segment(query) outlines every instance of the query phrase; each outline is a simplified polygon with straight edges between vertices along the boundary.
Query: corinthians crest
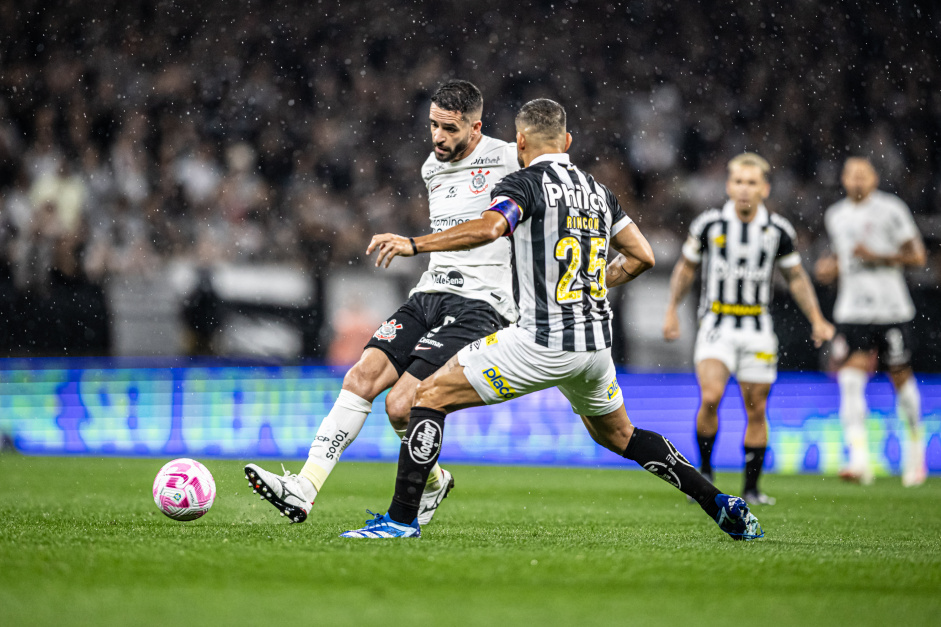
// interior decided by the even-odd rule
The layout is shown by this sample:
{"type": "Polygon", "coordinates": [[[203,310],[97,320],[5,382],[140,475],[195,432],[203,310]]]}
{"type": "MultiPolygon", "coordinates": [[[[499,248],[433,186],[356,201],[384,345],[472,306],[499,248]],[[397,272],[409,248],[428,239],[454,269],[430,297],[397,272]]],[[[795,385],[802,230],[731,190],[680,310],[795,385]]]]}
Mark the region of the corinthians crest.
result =
{"type": "Polygon", "coordinates": [[[473,194],[477,195],[487,191],[489,185],[486,178],[490,173],[488,169],[485,173],[482,169],[478,169],[476,172],[472,171],[472,176],[469,188],[473,194]]]}
{"type": "Polygon", "coordinates": [[[395,319],[391,319],[390,321],[383,322],[374,335],[375,338],[379,340],[391,342],[396,336],[397,330],[402,329],[403,328],[401,324],[397,324],[395,319]]]}

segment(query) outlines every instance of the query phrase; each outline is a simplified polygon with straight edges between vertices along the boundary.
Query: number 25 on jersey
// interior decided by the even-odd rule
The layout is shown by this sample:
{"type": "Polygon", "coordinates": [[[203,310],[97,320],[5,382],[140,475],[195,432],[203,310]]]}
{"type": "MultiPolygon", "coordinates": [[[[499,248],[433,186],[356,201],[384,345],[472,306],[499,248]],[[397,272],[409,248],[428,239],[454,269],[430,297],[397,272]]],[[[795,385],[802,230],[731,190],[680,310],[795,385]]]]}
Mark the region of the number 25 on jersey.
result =
{"type": "MultiPolygon", "coordinates": [[[[568,236],[559,240],[555,247],[555,258],[560,261],[568,261],[567,271],[559,278],[556,289],[556,301],[561,304],[581,301],[583,294],[583,289],[571,289],[582,267],[582,251],[580,243],[575,237],[568,236]]],[[[604,256],[607,248],[605,238],[594,237],[590,239],[590,249],[587,267],[583,271],[590,279],[590,296],[598,301],[606,297],[605,277],[606,261],[604,256]]]]}

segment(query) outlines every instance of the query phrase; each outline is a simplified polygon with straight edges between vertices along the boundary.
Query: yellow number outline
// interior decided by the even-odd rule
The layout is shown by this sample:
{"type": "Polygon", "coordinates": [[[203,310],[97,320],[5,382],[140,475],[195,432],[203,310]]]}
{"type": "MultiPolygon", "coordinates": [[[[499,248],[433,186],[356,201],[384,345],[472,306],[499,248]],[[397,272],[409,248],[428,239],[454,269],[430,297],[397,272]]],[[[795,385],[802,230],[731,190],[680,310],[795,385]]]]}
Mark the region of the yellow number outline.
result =
{"type": "MultiPolygon", "coordinates": [[[[555,247],[555,258],[560,261],[569,260],[566,271],[559,279],[556,289],[556,301],[561,304],[581,301],[583,293],[582,289],[570,289],[581,266],[581,248],[577,239],[569,235],[559,240],[555,247]],[[571,251],[571,258],[569,259],[569,251],[571,251]]],[[[597,279],[590,282],[590,295],[595,299],[600,300],[605,298],[607,291],[605,284],[606,260],[603,255],[606,248],[606,238],[591,237],[590,242],[590,260],[585,273],[597,279]]]]}

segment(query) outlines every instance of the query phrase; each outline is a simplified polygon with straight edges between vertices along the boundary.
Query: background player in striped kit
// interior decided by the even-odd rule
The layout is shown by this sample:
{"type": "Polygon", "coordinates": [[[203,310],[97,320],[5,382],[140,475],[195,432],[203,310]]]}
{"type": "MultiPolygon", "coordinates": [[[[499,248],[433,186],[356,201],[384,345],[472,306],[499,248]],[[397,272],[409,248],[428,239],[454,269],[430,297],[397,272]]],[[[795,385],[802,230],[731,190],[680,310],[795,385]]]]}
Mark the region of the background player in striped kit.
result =
{"type": "Polygon", "coordinates": [[[701,473],[712,479],[711,456],[719,425],[718,408],[731,374],[738,380],[747,413],[747,424],[744,437],[745,465],[743,499],[752,504],[773,504],[774,499],[759,491],[758,482],[763,466],[768,437],[766,402],[777,373],[777,339],[773,331],[770,310],[774,266],[780,269],[797,304],[812,324],[812,339],[817,347],[833,337],[834,329],[821,313],[815,293],[795,248],[795,231],[783,217],[768,211],[763,202],[770,194],[769,163],[755,153],[744,153],[729,161],[726,189],[729,199],[721,209],[710,209],[694,220],[671,277],[670,294],[663,330],[664,338],[670,342],[680,336],[677,307],[693,283],[697,266],[702,263],[702,291],[699,306],[699,328],[695,346],[694,361],[701,394],[701,402],[696,421],[697,440],[701,456],[701,473]]]}
{"type": "MultiPolygon", "coordinates": [[[[359,361],[346,373],[337,402],[321,424],[309,452],[308,460],[298,474],[286,472],[282,478],[251,463],[244,468],[252,487],[293,522],[304,522],[316,497],[347,446],[357,437],[372,407],[373,400],[386,389],[392,388],[386,399],[386,411],[398,436],[404,435],[417,383],[433,373],[463,346],[510,323],[517,318],[510,277],[510,247],[507,241],[499,241],[471,253],[457,252],[432,254],[428,267],[406,303],[383,323],[368,343],[359,361]]],[[[483,101],[480,91],[471,82],[454,80],[441,85],[432,97],[429,116],[433,150],[422,167],[422,177],[428,190],[431,231],[438,232],[450,225],[475,218],[488,206],[489,192],[502,177],[519,169],[514,145],[481,134],[483,101]]],[[[426,525],[454,483],[451,474],[435,465],[421,504],[421,519],[426,525]]]]}
{"type": "Polygon", "coordinates": [[[846,161],[841,179],[848,196],[826,209],[825,222],[833,254],[817,261],[816,276],[822,283],[831,283],[839,277],[838,295],[833,316],[839,327],[832,354],[841,364],[838,375],[841,398],[840,416],[849,453],[849,462],[840,474],[845,480],[872,483],[873,471],[869,461],[868,440],[865,423],[868,412],[864,393],[868,378],[875,369],[878,357],[882,357],[896,392],[897,414],[906,423],[908,434],[902,477],[903,486],[915,486],[924,483],[927,474],[921,419],[921,400],[910,363],[912,344],[912,323],[915,311],[903,274],[903,267],[922,267],[926,262],[925,248],[908,206],[895,195],[878,190],[878,175],[869,159],[854,157],[846,161]]]}
{"type": "Polygon", "coordinates": [[[479,218],[439,233],[414,239],[417,250],[408,238],[392,234],[374,235],[367,252],[378,251],[376,265],[387,264],[397,255],[409,256],[418,252],[475,248],[506,236],[513,236],[515,283],[519,290],[520,319],[518,325],[504,329],[466,347],[419,386],[400,454],[394,495],[388,512],[367,522],[364,528],[341,534],[352,538],[420,537],[419,498],[430,470],[440,454],[446,414],[461,408],[502,402],[556,385],[597,443],[639,464],[695,499],[724,532],[741,541],[763,537],[760,525],[741,498],[722,494],[691,466],[667,439],[656,433],[633,427],[627,415],[611,355],[611,310],[606,298],[607,288],[626,283],[655,264],[651,247],[608,189],[571,163],[566,153],[571,143],[563,107],[548,99],[536,99],[523,106],[516,119],[518,156],[525,169],[507,176],[494,190],[490,208],[479,218]],[[606,261],[609,243],[620,253],[609,266],[606,261]]]}

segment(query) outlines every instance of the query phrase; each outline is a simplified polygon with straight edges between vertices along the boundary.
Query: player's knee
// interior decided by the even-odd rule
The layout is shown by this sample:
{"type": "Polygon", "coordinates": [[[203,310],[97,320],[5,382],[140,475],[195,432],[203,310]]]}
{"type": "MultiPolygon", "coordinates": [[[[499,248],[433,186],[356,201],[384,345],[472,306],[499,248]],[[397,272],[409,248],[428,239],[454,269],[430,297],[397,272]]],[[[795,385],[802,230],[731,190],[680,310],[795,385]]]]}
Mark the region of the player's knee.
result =
{"type": "Polygon", "coordinates": [[[701,404],[704,410],[710,413],[716,413],[719,405],[722,399],[722,392],[706,388],[702,390],[701,399],[701,404]]]}
{"type": "Polygon", "coordinates": [[[390,423],[394,429],[405,429],[408,425],[411,408],[413,404],[413,398],[403,394],[398,394],[391,392],[386,399],[386,410],[390,423]]]}

